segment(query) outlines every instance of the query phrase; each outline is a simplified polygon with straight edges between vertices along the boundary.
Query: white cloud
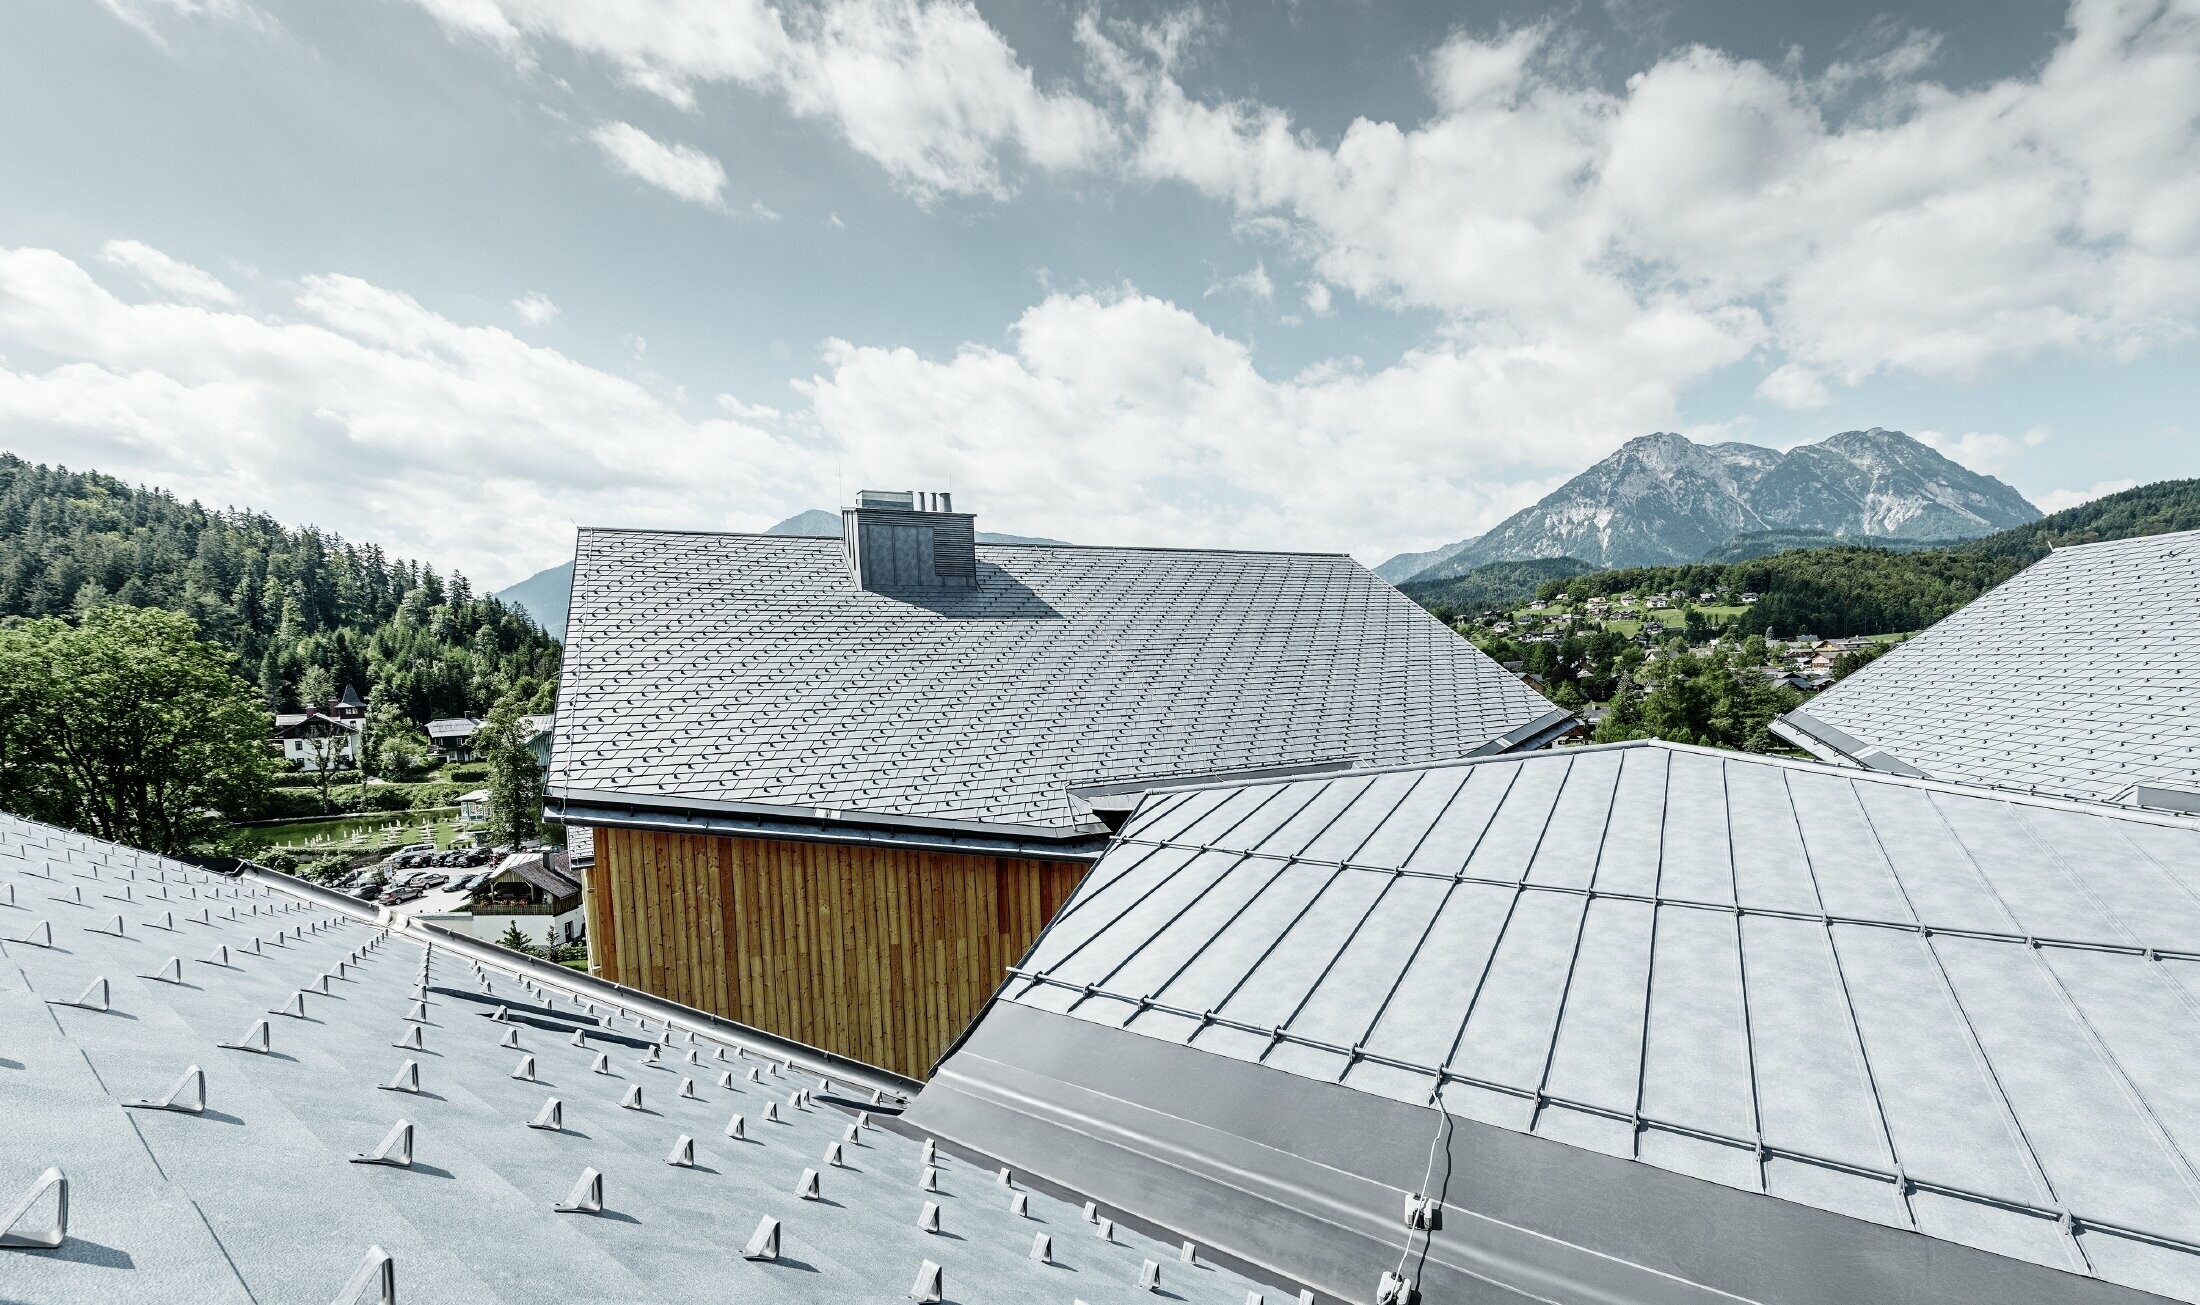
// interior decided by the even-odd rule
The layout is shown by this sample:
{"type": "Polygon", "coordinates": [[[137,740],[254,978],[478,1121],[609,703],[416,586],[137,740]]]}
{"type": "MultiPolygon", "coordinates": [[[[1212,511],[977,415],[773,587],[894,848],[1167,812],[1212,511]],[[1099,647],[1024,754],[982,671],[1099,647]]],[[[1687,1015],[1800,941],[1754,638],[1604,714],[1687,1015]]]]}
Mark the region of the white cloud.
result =
{"type": "Polygon", "coordinates": [[[1948,458],[1972,470],[1996,476],[2008,470],[2018,455],[2045,442],[2052,433],[2043,427],[2033,427],[2014,437],[1997,433],[1973,432],[1954,437],[1930,430],[1916,432],[1915,437],[1948,458]]]}
{"type": "Polygon", "coordinates": [[[1308,310],[1317,317],[1326,316],[1332,312],[1332,291],[1326,283],[1315,281],[1307,284],[1304,293],[1304,301],[1308,310]]]}
{"type": "Polygon", "coordinates": [[[601,124],[589,135],[613,165],[635,178],[689,202],[715,207],[721,206],[726,177],[723,167],[715,157],[685,144],[662,142],[629,123],[621,121],[601,124]]]}
{"type": "Polygon", "coordinates": [[[1767,375],[1756,389],[1757,396],[1781,407],[1793,410],[1817,409],[1827,406],[1833,400],[1830,392],[1820,377],[1808,367],[1790,363],[1779,367],[1767,375]]]}
{"type": "Polygon", "coordinates": [[[459,565],[483,583],[506,583],[548,563],[564,542],[550,523],[581,520],[714,527],[769,524],[777,507],[823,502],[812,460],[738,419],[689,417],[670,396],[490,327],[459,324],[402,295],[348,276],[309,275],[276,311],[165,303],[133,304],[113,295],[76,262],[49,250],[0,250],[0,422],[14,451],[31,458],[94,466],[213,504],[244,504],[369,540],[443,566],[459,565]]]}
{"type": "Polygon", "coordinates": [[[135,240],[110,240],[102,247],[101,256],[104,261],[130,271],[146,286],[171,298],[218,305],[234,303],[234,292],[213,275],[135,240]]]}
{"type": "Polygon", "coordinates": [[[1172,303],[1126,290],[1111,295],[1053,294],[1021,315],[1005,348],[970,343],[945,360],[908,350],[831,342],[822,372],[796,386],[809,403],[805,419],[830,438],[836,461],[869,484],[953,484],[962,503],[1046,513],[1002,524],[1081,540],[1346,549],[1374,561],[1390,552],[1485,528],[1523,503],[1524,484],[1554,465],[1571,474],[1631,433],[1674,425],[1678,403],[1669,377],[1747,353],[1747,334],[1706,331],[1690,317],[1662,319],[1616,342],[1448,343],[1415,351],[1379,371],[1333,362],[1278,380],[1257,372],[1249,350],[1172,303]]]}
{"type": "Polygon", "coordinates": [[[2098,482],[2088,487],[2077,489],[2058,489],[2033,497],[2034,504],[2046,513],[2052,514],[2107,495],[2135,488],[2139,482],[2132,479],[2117,479],[2098,482]]]}
{"type": "Polygon", "coordinates": [[[556,559],[561,521],[742,529],[835,501],[838,481],[952,486],[995,528],[1097,541],[1347,549],[1369,558],[1494,524],[1549,478],[1608,452],[1620,435],[1677,424],[1676,376],[1743,357],[1753,345],[1744,321],[1709,331],[1690,313],[1655,319],[1613,344],[1584,336],[1530,343],[1445,341],[1375,369],[1338,361],[1278,379],[1257,371],[1249,349],[1173,303],[1134,292],[1048,295],[1011,325],[1005,346],[971,343],[945,357],[832,340],[786,411],[717,394],[707,415],[691,415],[678,389],[648,381],[640,338],[629,338],[634,375],[620,375],[522,340],[508,330],[453,321],[403,294],[347,276],[305,276],[283,302],[262,307],[126,302],[62,253],[0,248],[0,423],[21,455],[98,467],[212,503],[250,505],[464,569],[484,583],[508,582],[556,559]]]}
{"type": "Polygon", "coordinates": [[[562,314],[559,306],[542,292],[531,291],[512,301],[511,306],[516,315],[529,325],[538,327],[545,326],[556,320],[562,314]]]}
{"type": "Polygon", "coordinates": [[[164,18],[187,20],[211,20],[233,22],[264,30],[274,26],[273,20],[260,10],[242,0],[101,0],[101,4],[112,14],[156,43],[165,46],[166,42],[158,24],[164,18]]]}
{"type": "Polygon", "coordinates": [[[1210,285],[1204,293],[1210,297],[1219,293],[1237,293],[1265,303],[1274,297],[1274,282],[1267,272],[1264,263],[1257,263],[1251,270],[1210,285]]]}
{"type": "Polygon", "coordinates": [[[537,43],[554,42],[605,61],[627,81],[684,108],[695,109],[698,86],[728,83],[777,94],[795,114],[829,122],[850,145],[879,164],[916,195],[1007,193],[1001,157],[1012,152],[1040,169],[1056,171],[1089,166],[1111,149],[1112,127],[1098,107],[1069,90],[1044,88],[969,0],[828,0],[824,4],[780,7],[761,0],[642,0],[616,5],[569,4],[556,0],[415,0],[453,32],[485,40],[530,65],[537,43]]]}
{"type": "MultiPolygon", "coordinates": [[[[1317,140],[1272,104],[1201,100],[1185,90],[1145,37],[1084,18],[1079,36],[1134,127],[1134,167],[1149,177],[1179,181],[1230,204],[1244,226],[1273,230],[1327,282],[1374,302],[1433,309],[1451,320],[1532,340],[1570,329],[1608,337],[1636,328],[1646,313],[1749,311],[1762,317],[1770,365],[1849,384],[1886,371],[1959,379],[2049,350],[2122,355],[2189,333],[2200,310],[2200,13],[2189,0],[2078,0],[2061,42],[2035,71],[1989,84],[1951,88],[1930,79],[1934,38],[1910,32],[1881,54],[1809,81],[1796,72],[1697,46],[1675,51],[1609,91],[1589,77],[1553,25],[1448,40],[1425,64],[1437,111],[1418,125],[1356,120],[1332,141],[1317,140]]],[[[1767,392],[1809,401],[1819,392],[1794,371],[1767,392]]]]}

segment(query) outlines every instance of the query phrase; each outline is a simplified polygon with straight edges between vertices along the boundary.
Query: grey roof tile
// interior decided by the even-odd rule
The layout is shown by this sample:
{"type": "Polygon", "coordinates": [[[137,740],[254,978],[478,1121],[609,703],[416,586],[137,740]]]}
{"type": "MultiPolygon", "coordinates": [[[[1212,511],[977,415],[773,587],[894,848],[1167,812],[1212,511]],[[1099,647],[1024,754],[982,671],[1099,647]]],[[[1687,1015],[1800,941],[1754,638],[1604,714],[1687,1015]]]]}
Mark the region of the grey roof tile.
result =
{"type": "Polygon", "coordinates": [[[2185,1300],[2200,1298],[2200,827],[2171,816],[1807,763],[1647,743],[1489,759],[1376,774],[1219,787],[1148,798],[1012,979],[1007,1000],[1450,1113],[2185,1300]],[[1305,819],[1342,810],[1377,835],[1313,850],[1305,819]],[[1338,798],[1347,788],[1392,810],[1386,823],[1338,798]]]}
{"type": "Polygon", "coordinates": [[[826,1103],[789,1107],[793,1088],[821,1089],[818,1072],[797,1069],[750,1084],[741,1070],[766,1064],[761,1047],[706,1035],[690,1068],[679,1040],[653,1068],[639,1050],[663,1031],[611,1013],[599,1025],[571,994],[601,995],[583,981],[536,996],[492,963],[485,994],[467,959],[444,946],[435,950],[423,1050],[396,1049],[424,952],[419,942],[249,878],[236,882],[79,835],[0,816],[0,885],[15,889],[0,923],[0,1210],[51,1165],[70,1178],[70,1239],[56,1251],[0,1251],[0,1298],[12,1301],[221,1302],[333,1300],[373,1244],[394,1256],[402,1299],[470,1303],[565,1301],[623,1305],[729,1299],[784,1305],[903,1301],[924,1260],[943,1265],[949,1300],[998,1304],[1150,1301],[1135,1285],[1145,1260],[1162,1262],[1166,1290],[1203,1305],[1240,1305],[1257,1285],[1214,1265],[1182,1266],[1174,1246],[1123,1228],[1103,1244],[1072,1203],[1031,1191],[1027,1217],[1014,1217],[990,1167],[942,1155],[939,1192],[920,1194],[920,1140],[875,1127],[845,1146],[846,1169],[823,1163],[853,1115],[826,1103]],[[163,1094],[189,1064],[205,1070],[208,1109],[198,1115],[124,1109],[121,1099],[163,1094]],[[267,1014],[358,947],[377,948],[326,996],[308,995],[305,1019],[267,1014]],[[411,1168],[350,1165],[403,1119],[415,1125],[411,1168]],[[606,1212],[599,1217],[553,1213],[586,1167],[604,1174],[606,1212]],[[763,1216],[783,1221],[782,1260],[748,1263],[738,1250],[763,1216]],[[131,883],[123,936],[93,931],[111,914],[100,892],[131,883]],[[48,1004],[78,995],[95,976],[109,980],[111,1011],[48,1004]],[[263,1017],[273,1026],[271,1055],[223,1048],[263,1017]],[[526,1127],[548,1096],[563,1100],[563,1133],[526,1127]],[[407,1057],[420,1064],[420,1094],[383,1090],[407,1057]],[[944,1234],[927,1236],[915,1226],[924,1198],[943,1206],[944,1234]],[[823,1201],[796,1199],[802,1169],[821,1170],[823,1201]],[[693,1138],[698,1168],[665,1163],[680,1135],[693,1138]],[[1028,1258],[1034,1233],[1054,1235],[1052,1266],[1028,1258]],[[182,956],[183,984],[138,977],[182,956]],[[41,918],[54,925],[52,948],[19,942],[41,918]],[[511,1077],[522,1053],[536,1058],[536,1082],[511,1077]],[[747,1141],[723,1136],[732,1113],[746,1115],[747,1141]],[[620,1110],[621,1093],[638,1084],[645,1110],[620,1110]],[[202,962],[218,944],[231,948],[228,969],[202,962]],[[499,1001],[511,1006],[513,1023],[484,1019],[499,1001]],[[573,1028],[595,1029],[586,1048],[569,1045],[573,1028]],[[166,909],[179,920],[172,931],[151,926],[166,909]],[[681,1077],[693,1078],[698,1100],[678,1096],[681,1077]],[[82,886],[91,906],[61,900],[82,886]],[[612,1073],[589,1072],[600,1051],[612,1073]]]}
{"type": "Polygon", "coordinates": [[[1789,723],[1850,757],[1875,748],[1936,777],[2080,797],[2122,799],[2134,785],[2159,785],[2200,796],[2200,676],[2192,672],[2194,649],[2200,646],[2200,532],[2180,532],[2062,548],[1809,702],[1789,723]],[[1828,726],[1848,740],[1825,737],[1818,726],[1828,726]]]}
{"type": "Polygon", "coordinates": [[[1027,827],[1059,835],[1092,831],[1092,813],[1068,788],[1290,765],[1382,765],[1460,757],[1556,709],[1346,556],[981,544],[978,588],[929,592],[918,602],[862,590],[848,578],[839,540],[587,529],[580,533],[550,785],[555,790],[760,804],[1027,827]]]}

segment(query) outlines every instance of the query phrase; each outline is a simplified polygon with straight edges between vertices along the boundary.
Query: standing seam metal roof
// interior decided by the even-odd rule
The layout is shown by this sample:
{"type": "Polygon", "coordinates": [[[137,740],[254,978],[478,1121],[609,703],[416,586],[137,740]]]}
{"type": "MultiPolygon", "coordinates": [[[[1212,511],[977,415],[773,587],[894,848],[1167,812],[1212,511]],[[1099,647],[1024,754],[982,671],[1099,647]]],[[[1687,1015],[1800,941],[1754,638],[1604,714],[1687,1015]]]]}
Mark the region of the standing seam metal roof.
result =
{"type": "Polygon", "coordinates": [[[0,1213],[54,1165],[69,1179],[69,1239],[55,1250],[0,1250],[0,1301],[330,1302],[377,1244],[394,1258],[401,1299],[470,1303],[556,1300],[614,1305],[732,1299],[778,1305],[905,1301],[924,1261],[942,1266],[948,1300],[996,1305],[1152,1300],[1136,1281],[1150,1259],[1168,1292],[1203,1305],[1241,1305],[1256,1284],[1122,1227],[1106,1242],[1073,1205],[1025,1188],[1026,1212],[986,1167],[940,1154],[937,1192],[920,1190],[920,1142],[876,1126],[847,1134],[867,1096],[740,1039],[677,1037],[672,1026],[589,1003],[548,968],[474,970],[463,951],[434,947],[249,880],[234,883],[172,861],[5,816],[0,819],[0,1213]],[[204,1072],[203,1113],[128,1108],[127,1098],[159,1098],[194,1065],[204,1072]],[[400,1120],[413,1124],[409,1167],[346,1163],[377,1148],[400,1120]],[[602,1213],[556,1213],[588,1168],[603,1175],[602,1213]],[[763,1217],[782,1221],[778,1261],[745,1261],[741,1249],[763,1217]],[[528,1127],[550,1097],[562,1102],[562,1129],[528,1127]],[[259,1020],[269,1029],[266,1055],[234,1048],[259,1020]],[[917,1228],[925,1200],[942,1207],[939,1235],[917,1228]],[[418,1091],[388,1091],[407,1061],[417,1066],[418,1091]],[[667,1163],[682,1135],[692,1139],[694,1168],[667,1163]],[[796,1196],[804,1169],[818,1171],[821,1200],[796,1196]],[[1038,1233],[1053,1237],[1052,1264],[1030,1258],[1038,1233]],[[72,1004],[104,981],[105,1010],[72,1004]],[[732,1115],[744,1117],[745,1139],[725,1135],[732,1115]],[[412,1004],[425,963],[425,1005],[412,1004]]]}
{"type": "Polygon", "coordinates": [[[1169,795],[1147,801],[1004,990],[1009,1000],[1773,1196],[2181,1299],[2200,1298],[2200,830],[2173,819],[1772,759],[1647,743],[1169,795]]]}
{"type": "Polygon", "coordinates": [[[2122,799],[2133,785],[2163,785],[2200,797],[2200,676],[2193,673],[2194,648],[2200,646],[2200,532],[2178,532],[2062,548],[1815,698],[1787,724],[1850,758],[1878,750],[1936,777],[2079,797],[2122,799]],[[1830,726],[1848,739],[1828,738],[1821,726],[1830,726]]]}
{"type": "Polygon", "coordinates": [[[1100,829],[1073,787],[1311,763],[1375,765],[1462,757],[1556,709],[1390,587],[1344,556],[980,544],[978,587],[887,596],[853,584],[838,539],[586,529],[579,536],[551,791],[756,803],[789,808],[1008,825],[1070,837],[1100,829]]]}

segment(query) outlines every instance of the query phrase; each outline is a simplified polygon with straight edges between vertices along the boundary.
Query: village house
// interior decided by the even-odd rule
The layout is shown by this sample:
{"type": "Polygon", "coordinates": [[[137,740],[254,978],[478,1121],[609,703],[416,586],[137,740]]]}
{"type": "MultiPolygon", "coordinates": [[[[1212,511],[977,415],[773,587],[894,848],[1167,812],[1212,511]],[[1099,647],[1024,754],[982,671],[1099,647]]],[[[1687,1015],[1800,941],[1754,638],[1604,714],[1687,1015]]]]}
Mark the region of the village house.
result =
{"type": "Polygon", "coordinates": [[[429,721],[425,727],[433,751],[440,760],[448,762],[465,762],[474,760],[473,741],[481,726],[480,719],[469,717],[440,718],[429,721]]]}
{"type": "Polygon", "coordinates": [[[926,1074],[1081,880],[1115,826],[1145,793],[1239,774],[1312,773],[1541,747],[1574,721],[1347,556],[1189,549],[975,544],[973,522],[943,495],[866,492],[843,515],[844,539],[589,529],[580,533],[546,816],[593,830],[594,864],[585,876],[591,963],[599,974],[912,1077],[926,1074]]]}
{"type": "Polygon", "coordinates": [[[471,916],[472,936],[493,942],[514,926],[533,944],[551,937],[562,943],[578,942],[585,934],[581,878],[570,865],[564,851],[520,851],[506,856],[489,879],[472,893],[464,910],[471,916]]]}
{"type": "Polygon", "coordinates": [[[365,708],[355,689],[348,684],[338,698],[292,713],[276,713],[269,742],[293,768],[307,770],[355,768],[359,755],[359,743],[364,727],[365,708]]]}

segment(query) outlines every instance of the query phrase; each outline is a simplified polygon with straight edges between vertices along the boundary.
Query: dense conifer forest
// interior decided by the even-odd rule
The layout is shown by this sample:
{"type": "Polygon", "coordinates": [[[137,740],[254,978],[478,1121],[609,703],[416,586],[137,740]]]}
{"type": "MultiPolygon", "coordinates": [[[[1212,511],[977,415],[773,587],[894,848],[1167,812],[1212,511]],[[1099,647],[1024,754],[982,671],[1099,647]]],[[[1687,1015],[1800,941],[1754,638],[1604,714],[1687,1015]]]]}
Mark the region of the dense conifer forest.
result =
{"type": "Polygon", "coordinates": [[[238,675],[256,685],[271,710],[292,709],[310,667],[413,722],[460,714],[484,715],[508,693],[537,710],[549,709],[561,647],[520,611],[474,591],[464,578],[311,528],[289,528],[265,514],[207,507],[93,472],[37,465],[0,453],[0,617],[73,616],[112,604],[173,610],[192,617],[201,637],[234,653],[238,675]]]}

